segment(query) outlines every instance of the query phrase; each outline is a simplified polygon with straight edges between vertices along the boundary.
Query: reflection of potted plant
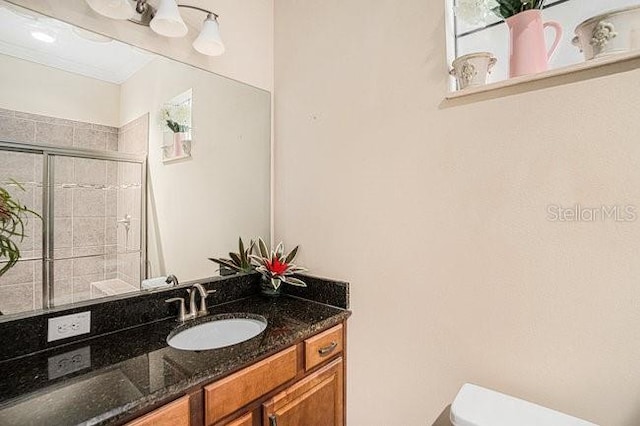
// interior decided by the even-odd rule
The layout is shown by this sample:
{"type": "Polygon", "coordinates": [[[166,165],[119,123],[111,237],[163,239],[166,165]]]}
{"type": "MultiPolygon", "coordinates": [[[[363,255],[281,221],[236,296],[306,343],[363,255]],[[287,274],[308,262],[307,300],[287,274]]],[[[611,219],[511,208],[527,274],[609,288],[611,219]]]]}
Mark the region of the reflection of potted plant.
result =
{"type": "Polygon", "coordinates": [[[299,267],[292,263],[295,258],[299,247],[297,246],[290,252],[285,255],[283,242],[278,244],[275,250],[269,251],[264,241],[260,237],[258,245],[260,255],[249,255],[256,265],[256,270],[262,274],[261,290],[264,295],[271,296],[279,296],[283,283],[303,287],[307,287],[304,282],[292,276],[297,273],[306,271],[305,268],[299,267]]]}
{"type": "Polygon", "coordinates": [[[247,273],[254,271],[255,269],[251,262],[250,255],[252,255],[255,247],[255,241],[251,240],[249,247],[245,248],[244,243],[240,237],[238,242],[239,248],[238,253],[229,252],[230,259],[216,258],[210,258],[208,259],[220,265],[220,271],[221,275],[230,275],[236,272],[247,273]]]}
{"type": "Polygon", "coordinates": [[[541,11],[546,0],[459,0],[456,9],[456,15],[461,19],[473,25],[477,25],[488,17],[490,11],[499,17],[504,19],[510,31],[510,77],[514,77],[542,72],[548,70],[548,62],[558,46],[563,34],[561,25],[555,21],[543,22],[541,11]],[[547,51],[544,32],[545,27],[553,27],[556,33],[556,37],[551,49],[547,51]]]}
{"type": "Polygon", "coordinates": [[[184,146],[184,142],[188,140],[191,122],[191,111],[189,103],[183,103],[176,105],[165,105],[161,110],[161,118],[164,124],[173,134],[173,156],[180,157],[185,155],[184,146]]]}
{"type": "MultiPolygon", "coordinates": [[[[0,261],[6,262],[0,269],[0,277],[14,266],[22,256],[16,241],[22,241],[26,235],[24,232],[25,222],[30,214],[40,217],[39,215],[22,204],[17,200],[5,189],[0,186],[0,261]]],[[[12,181],[14,185],[24,191],[23,187],[15,181],[12,181]]]]}

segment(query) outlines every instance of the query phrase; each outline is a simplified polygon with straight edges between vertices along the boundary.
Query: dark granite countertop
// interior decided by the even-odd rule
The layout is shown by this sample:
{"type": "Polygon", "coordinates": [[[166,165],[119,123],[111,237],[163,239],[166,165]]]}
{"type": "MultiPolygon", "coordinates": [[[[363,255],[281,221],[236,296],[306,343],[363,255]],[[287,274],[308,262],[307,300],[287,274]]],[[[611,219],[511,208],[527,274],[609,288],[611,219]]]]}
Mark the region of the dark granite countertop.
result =
{"type": "Polygon", "coordinates": [[[167,335],[180,324],[173,318],[162,320],[23,357],[0,362],[0,424],[4,426],[100,424],[116,424],[154,405],[179,397],[189,390],[227,375],[291,345],[324,329],[337,324],[349,317],[351,311],[289,296],[271,300],[258,295],[211,308],[211,315],[226,313],[249,313],[264,316],[268,322],[266,330],[255,338],[231,347],[199,352],[184,351],[171,348],[166,342],[167,335]]]}

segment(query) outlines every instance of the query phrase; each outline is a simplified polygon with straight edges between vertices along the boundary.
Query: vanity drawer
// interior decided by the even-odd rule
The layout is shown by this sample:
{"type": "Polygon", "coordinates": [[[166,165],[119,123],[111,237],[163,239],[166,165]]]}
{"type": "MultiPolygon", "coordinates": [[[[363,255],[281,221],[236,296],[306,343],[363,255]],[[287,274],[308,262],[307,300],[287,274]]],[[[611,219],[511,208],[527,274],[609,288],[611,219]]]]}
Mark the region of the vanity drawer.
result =
{"type": "Polygon", "coordinates": [[[189,397],[185,396],[150,413],[127,424],[127,426],[190,426],[190,408],[189,397]]]}
{"type": "Polygon", "coordinates": [[[309,370],[338,354],[343,351],[343,326],[341,324],[320,334],[305,340],[304,344],[305,354],[305,370],[309,370]]]}
{"type": "Polygon", "coordinates": [[[249,413],[239,418],[228,423],[226,426],[253,426],[253,413],[249,413]]]}
{"type": "Polygon", "coordinates": [[[283,351],[204,388],[205,396],[205,424],[209,426],[229,415],[281,385],[295,378],[297,370],[297,354],[296,347],[294,346],[283,351]]]}

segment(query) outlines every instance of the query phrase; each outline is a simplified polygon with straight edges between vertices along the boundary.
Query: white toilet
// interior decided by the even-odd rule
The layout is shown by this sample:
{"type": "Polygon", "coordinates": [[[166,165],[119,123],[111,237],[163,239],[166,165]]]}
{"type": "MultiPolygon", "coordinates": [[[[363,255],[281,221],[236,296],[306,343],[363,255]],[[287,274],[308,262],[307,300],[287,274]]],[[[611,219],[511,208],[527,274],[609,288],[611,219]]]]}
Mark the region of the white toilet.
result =
{"type": "Polygon", "coordinates": [[[522,400],[487,389],[471,384],[464,384],[451,406],[450,417],[453,426],[598,426],[598,425],[522,400]]]}

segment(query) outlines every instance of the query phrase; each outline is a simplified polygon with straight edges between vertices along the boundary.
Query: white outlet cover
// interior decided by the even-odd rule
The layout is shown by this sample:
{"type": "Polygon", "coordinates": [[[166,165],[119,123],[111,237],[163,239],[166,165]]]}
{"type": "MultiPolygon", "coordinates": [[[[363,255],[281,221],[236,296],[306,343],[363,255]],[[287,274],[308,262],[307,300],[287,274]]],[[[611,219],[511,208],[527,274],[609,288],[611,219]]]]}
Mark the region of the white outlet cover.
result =
{"type": "Polygon", "coordinates": [[[52,318],[49,318],[48,323],[48,342],[51,342],[76,336],[84,334],[90,333],[90,327],[91,311],[52,318]]]}

